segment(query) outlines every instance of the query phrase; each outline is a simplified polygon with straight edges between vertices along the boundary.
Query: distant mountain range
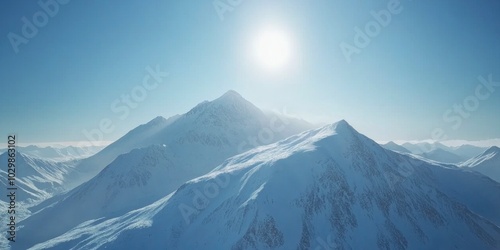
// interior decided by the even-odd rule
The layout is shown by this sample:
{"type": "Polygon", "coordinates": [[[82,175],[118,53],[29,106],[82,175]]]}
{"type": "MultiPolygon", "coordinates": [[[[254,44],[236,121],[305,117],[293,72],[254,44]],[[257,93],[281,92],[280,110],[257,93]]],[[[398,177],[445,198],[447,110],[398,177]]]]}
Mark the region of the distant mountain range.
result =
{"type": "Polygon", "coordinates": [[[387,149],[402,153],[410,153],[422,156],[428,159],[434,160],[439,162],[456,164],[467,160],[478,155],[483,152],[487,148],[478,147],[470,145],[464,145],[456,147],[450,147],[442,144],[438,142],[432,143],[423,142],[417,143],[410,143],[408,142],[401,145],[394,143],[392,141],[381,145],[387,149]]]}
{"type": "Polygon", "coordinates": [[[385,144],[382,144],[381,146],[389,150],[395,151],[395,152],[407,154],[411,154],[412,152],[406,148],[391,141],[385,144]]]}
{"type": "MultiPolygon", "coordinates": [[[[17,151],[18,151],[28,156],[35,158],[54,161],[60,162],[67,161],[77,160],[90,157],[98,152],[105,147],[101,146],[92,146],[74,147],[76,146],[60,147],[60,148],[48,146],[49,147],[41,147],[33,145],[30,145],[25,147],[17,147],[17,151]]],[[[5,149],[0,149],[0,154],[5,152],[5,149]]]]}
{"type": "Polygon", "coordinates": [[[393,142],[389,142],[380,146],[390,150],[401,153],[412,154],[424,157],[424,158],[444,163],[450,163],[455,164],[459,167],[467,168],[474,171],[481,173],[489,177],[498,182],[500,182],[500,152],[499,147],[495,146],[489,148],[485,148],[468,145],[464,145],[457,147],[449,147],[439,143],[405,143],[400,145],[393,142]]]}

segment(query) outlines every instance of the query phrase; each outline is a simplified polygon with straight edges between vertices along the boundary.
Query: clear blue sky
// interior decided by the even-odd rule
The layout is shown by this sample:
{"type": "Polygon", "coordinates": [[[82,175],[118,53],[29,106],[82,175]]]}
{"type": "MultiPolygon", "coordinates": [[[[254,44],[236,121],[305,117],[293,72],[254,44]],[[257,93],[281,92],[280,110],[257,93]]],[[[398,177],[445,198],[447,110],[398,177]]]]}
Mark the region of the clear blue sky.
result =
{"type": "MultiPolygon", "coordinates": [[[[97,128],[101,119],[109,117],[115,130],[104,135],[104,140],[115,140],[131,129],[159,115],[166,117],[187,111],[201,101],[214,99],[230,89],[234,89],[259,107],[282,111],[285,107],[288,112],[314,122],[328,123],[345,119],[360,131],[377,140],[398,140],[429,139],[433,129],[440,128],[451,139],[477,140],[500,137],[500,86],[490,93],[483,87],[481,94],[490,94],[465,118],[454,111],[448,114],[449,121],[443,120],[443,114],[473,94],[480,83],[478,77],[492,75],[494,81],[500,81],[500,1],[419,1],[400,0],[400,13],[393,14],[390,22],[348,63],[340,47],[341,42],[354,44],[355,26],[365,30],[365,25],[375,19],[369,12],[387,10],[389,1],[349,1],[345,0],[289,1],[242,0],[240,4],[224,14],[221,20],[211,0],[201,1],[73,1],[59,7],[58,12],[25,44],[18,44],[16,53],[9,39],[11,33],[22,36],[23,19],[45,21],[37,13],[43,9],[34,1],[3,1],[0,5],[2,24],[0,28],[0,75],[1,83],[0,128],[2,133],[17,133],[23,142],[53,142],[86,140],[81,130],[97,128]],[[265,70],[250,59],[250,45],[260,31],[272,27],[285,31],[293,48],[289,65],[281,71],[265,70]],[[122,120],[109,106],[141,83],[150,65],[169,73],[168,77],[122,120]]],[[[469,98],[470,105],[478,104],[469,98]]]]}

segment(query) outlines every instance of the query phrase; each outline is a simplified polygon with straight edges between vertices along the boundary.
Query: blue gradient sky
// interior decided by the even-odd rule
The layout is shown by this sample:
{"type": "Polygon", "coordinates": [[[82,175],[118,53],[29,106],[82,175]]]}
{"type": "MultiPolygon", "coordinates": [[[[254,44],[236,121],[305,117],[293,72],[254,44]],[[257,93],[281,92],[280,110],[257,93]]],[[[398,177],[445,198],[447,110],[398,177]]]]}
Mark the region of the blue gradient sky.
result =
{"type": "Polygon", "coordinates": [[[388,1],[284,1],[244,0],[220,20],[212,1],[115,1],[72,1],[60,7],[58,13],[26,44],[20,44],[16,54],[7,36],[10,32],[21,35],[23,15],[30,19],[42,8],[35,2],[8,1],[0,3],[0,15],[2,19],[0,44],[1,114],[0,127],[3,134],[17,133],[22,142],[52,142],[85,140],[82,130],[96,129],[101,119],[109,118],[115,127],[114,132],[104,134],[103,140],[115,140],[131,129],[159,115],[166,117],[187,111],[201,101],[214,99],[232,88],[261,108],[283,110],[311,121],[327,123],[345,119],[361,132],[377,140],[417,140],[430,138],[436,127],[450,139],[480,140],[500,137],[500,87],[496,87],[467,117],[448,112],[448,121],[443,119],[443,114],[475,93],[481,75],[500,82],[500,1],[400,1],[402,9],[380,33],[348,63],[339,46],[342,42],[353,44],[356,26],[361,28],[374,19],[369,12],[387,9],[388,1]],[[264,70],[250,59],[249,45],[260,31],[269,27],[276,27],[288,33],[294,46],[293,63],[280,73],[264,70]],[[157,66],[171,74],[122,121],[110,108],[111,103],[142,82],[148,65],[157,66]]]}

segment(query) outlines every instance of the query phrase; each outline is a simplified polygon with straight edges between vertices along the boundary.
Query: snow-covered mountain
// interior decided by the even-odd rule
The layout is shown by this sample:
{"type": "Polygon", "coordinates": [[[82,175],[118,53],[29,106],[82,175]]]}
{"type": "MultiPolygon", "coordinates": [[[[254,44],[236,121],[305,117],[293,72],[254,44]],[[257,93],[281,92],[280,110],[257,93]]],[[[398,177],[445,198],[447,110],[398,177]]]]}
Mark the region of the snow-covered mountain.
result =
{"type": "Polygon", "coordinates": [[[498,201],[500,185],[484,176],[448,165],[444,165],[383,149],[378,144],[357,132],[345,120],[337,123],[296,135],[276,143],[254,149],[230,158],[211,172],[188,182],[169,195],[148,206],[111,219],[90,220],[55,238],[34,247],[33,249],[51,248],[56,249],[293,249],[374,249],[498,249],[500,245],[500,205],[498,201]]]}
{"type": "Polygon", "coordinates": [[[313,127],[304,121],[284,116],[266,114],[235,92],[230,91],[212,102],[203,102],[185,114],[177,117],[175,121],[169,122],[160,117],[134,130],[102,151],[89,161],[95,162],[103,156],[108,157],[125,148],[145,146],[120,156],[93,178],[63,195],[56,197],[44,203],[48,207],[31,216],[22,223],[25,227],[23,234],[30,235],[26,242],[37,243],[59,235],[87,220],[120,215],[128,211],[145,206],[172,192],[186,181],[207,173],[228,158],[257,146],[271,143],[313,127]],[[38,230],[38,225],[43,225],[53,227],[53,230],[38,230]]]}
{"type": "Polygon", "coordinates": [[[404,147],[395,143],[392,141],[390,141],[385,144],[381,144],[382,147],[386,149],[401,153],[406,153],[411,154],[412,152],[404,147]]]}
{"type": "Polygon", "coordinates": [[[493,146],[485,151],[479,155],[470,159],[464,163],[460,164],[460,167],[467,167],[473,170],[481,173],[487,176],[500,183],[500,147],[493,146]]]}
{"type": "MultiPolygon", "coordinates": [[[[94,177],[117,157],[134,149],[155,145],[175,145],[176,149],[180,144],[182,149],[176,152],[184,157],[191,158],[195,157],[204,158],[199,154],[210,155],[208,164],[217,164],[222,160],[237,153],[241,153],[254,147],[271,143],[314,127],[306,121],[271,112],[265,113],[231,89],[216,100],[202,102],[185,114],[175,116],[168,119],[158,117],[149,122],[134,129],[118,140],[91,157],[82,161],[78,169],[86,174],[78,181],[73,184],[76,186],[94,177]]],[[[203,174],[207,170],[203,169],[201,173],[195,169],[194,173],[203,174]]]]}

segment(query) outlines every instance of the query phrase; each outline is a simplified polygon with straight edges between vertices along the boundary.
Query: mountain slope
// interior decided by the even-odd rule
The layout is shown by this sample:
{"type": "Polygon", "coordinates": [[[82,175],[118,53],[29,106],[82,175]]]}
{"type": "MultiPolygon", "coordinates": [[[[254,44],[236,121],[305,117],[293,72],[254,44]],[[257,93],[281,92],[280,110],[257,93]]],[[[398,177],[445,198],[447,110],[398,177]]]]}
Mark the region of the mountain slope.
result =
{"type": "Polygon", "coordinates": [[[473,170],[481,173],[487,176],[500,183],[500,148],[495,146],[488,149],[481,154],[475,157],[468,160],[460,165],[462,167],[467,167],[473,170]]]}
{"type": "Polygon", "coordinates": [[[32,249],[48,248],[61,249],[92,249],[97,248],[118,249],[315,249],[319,247],[330,248],[361,249],[376,248],[393,249],[494,249],[500,247],[500,219],[497,213],[484,218],[483,213],[472,208],[468,193],[461,193],[463,189],[488,191],[481,200],[493,211],[499,211],[500,205],[496,200],[490,201],[500,194],[500,185],[487,178],[456,168],[436,164],[383,149],[376,143],[358,133],[344,121],[306,132],[273,144],[257,148],[231,158],[208,174],[190,181],[183,185],[175,192],[150,205],[113,219],[89,221],[58,237],[38,245],[32,249]],[[444,183],[439,180],[449,176],[459,176],[469,181],[454,186],[453,182],[444,183]],[[462,202],[454,197],[461,197],[462,202]]]}

